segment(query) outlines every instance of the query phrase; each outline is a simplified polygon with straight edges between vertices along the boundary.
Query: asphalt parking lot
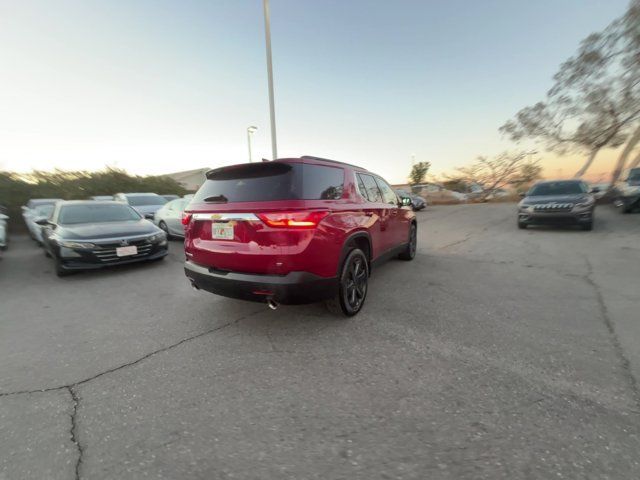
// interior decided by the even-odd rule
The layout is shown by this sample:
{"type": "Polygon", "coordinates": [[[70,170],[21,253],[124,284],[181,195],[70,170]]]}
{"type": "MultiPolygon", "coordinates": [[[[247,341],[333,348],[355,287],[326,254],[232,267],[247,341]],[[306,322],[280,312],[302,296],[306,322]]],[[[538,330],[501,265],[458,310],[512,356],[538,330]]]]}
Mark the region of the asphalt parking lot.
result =
{"type": "Polygon", "coordinates": [[[608,207],[598,207],[595,231],[542,228],[517,231],[514,204],[432,207],[419,214],[419,251],[414,262],[391,261],[373,273],[366,305],[360,315],[348,320],[331,317],[321,305],[283,307],[273,312],[263,305],[236,301],[191,290],[182,271],[182,244],[172,241],[170,255],[164,261],[56,278],[51,261],[27,237],[14,237],[0,264],[0,479],[127,479],[131,478],[274,479],[459,479],[640,478],[640,301],[640,215],[622,215],[608,207]]]}

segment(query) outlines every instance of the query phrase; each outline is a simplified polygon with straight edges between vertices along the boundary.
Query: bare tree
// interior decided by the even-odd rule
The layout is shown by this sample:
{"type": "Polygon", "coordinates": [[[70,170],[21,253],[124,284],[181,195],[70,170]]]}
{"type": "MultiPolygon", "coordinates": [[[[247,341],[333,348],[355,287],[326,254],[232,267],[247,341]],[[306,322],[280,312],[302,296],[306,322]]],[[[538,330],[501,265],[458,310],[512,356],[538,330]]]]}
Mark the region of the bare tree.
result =
{"type": "Polygon", "coordinates": [[[575,176],[583,176],[601,149],[618,147],[627,142],[612,175],[612,183],[616,180],[634,146],[640,142],[640,0],[633,0],[625,14],[602,31],[589,35],[581,44],[576,54],[563,63],[554,77],[554,83],[544,102],[522,109],[514,118],[503,125],[500,130],[516,142],[526,138],[544,143],[545,147],[562,155],[570,151],[587,152],[586,162],[575,176]]]}
{"type": "Polygon", "coordinates": [[[532,153],[523,151],[515,153],[505,152],[492,158],[481,156],[474,162],[468,166],[457,168],[455,178],[468,184],[476,184],[481,186],[483,190],[480,199],[484,200],[491,194],[497,190],[515,182],[521,177],[523,166],[530,164],[527,157],[532,153]]]}

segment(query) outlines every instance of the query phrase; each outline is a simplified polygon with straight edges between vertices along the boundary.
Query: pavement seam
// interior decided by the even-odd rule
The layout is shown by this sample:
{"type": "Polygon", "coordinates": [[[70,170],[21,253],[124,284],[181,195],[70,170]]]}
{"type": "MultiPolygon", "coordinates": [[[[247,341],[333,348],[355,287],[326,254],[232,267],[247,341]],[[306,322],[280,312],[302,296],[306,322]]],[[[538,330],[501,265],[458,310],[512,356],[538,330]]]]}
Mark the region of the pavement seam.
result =
{"type": "Polygon", "coordinates": [[[78,457],[75,466],[75,480],[80,480],[80,470],[83,458],[84,448],[81,444],[78,437],[78,419],[77,415],[79,404],[79,397],[73,387],[66,387],[71,397],[73,403],[73,407],[71,415],[71,427],[70,431],[71,439],[78,451],[78,457]]]}
{"type": "Polygon", "coordinates": [[[606,327],[610,335],[613,346],[616,353],[619,358],[624,377],[628,384],[636,407],[640,410],[640,388],[637,380],[633,374],[630,362],[625,354],[616,331],[615,326],[605,302],[600,286],[596,283],[593,277],[594,270],[590,261],[585,254],[584,259],[587,266],[587,272],[583,277],[586,282],[593,288],[596,294],[597,302],[601,311],[601,316],[606,327]]]}
{"type": "Polygon", "coordinates": [[[48,387],[43,389],[29,390],[25,390],[10,392],[0,392],[0,398],[8,396],[28,394],[42,393],[74,388],[92,381],[103,376],[135,365],[157,354],[171,350],[183,344],[207,335],[234,325],[243,320],[264,311],[262,309],[242,316],[234,320],[219,326],[212,328],[200,333],[184,338],[177,342],[155,350],[135,360],[101,372],[90,377],[68,384],[52,387],[48,387]]]}

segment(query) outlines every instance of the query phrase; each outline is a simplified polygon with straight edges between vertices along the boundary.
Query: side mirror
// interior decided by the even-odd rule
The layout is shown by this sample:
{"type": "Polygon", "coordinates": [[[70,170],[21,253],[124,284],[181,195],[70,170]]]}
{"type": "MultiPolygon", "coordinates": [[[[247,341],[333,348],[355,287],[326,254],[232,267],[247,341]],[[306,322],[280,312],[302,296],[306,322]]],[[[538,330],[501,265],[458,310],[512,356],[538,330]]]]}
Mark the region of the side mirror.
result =
{"type": "Polygon", "coordinates": [[[155,215],[154,213],[148,213],[144,215],[144,218],[149,220],[153,220],[155,215]]]}
{"type": "Polygon", "coordinates": [[[28,207],[23,205],[21,208],[22,212],[25,212],[29,210],[29,208],[28,207]]]}
{"type": "Polygon", "coordinates": [[[594,187],[591,189],[591,193],[599,193],[601,191],[599,187],[594,187]]]}
{"type": "Polygon", "coordinates": [[[526,194],[525,192],[521,192],[517,195],[521,198],[523,198],[527,195],[526,194]]]}
{"type": "Polygon", "coordinates": [[[410,206],[412,203],[411,198],[407,197],[401,197],[401,205],[404,206],[410,206]]]}
{"type": "Polygon", "coordinates": [[[35,222],[37,225],[44,226],[50,225],[50,221],[46,218],[38,218],[35,222]]]}

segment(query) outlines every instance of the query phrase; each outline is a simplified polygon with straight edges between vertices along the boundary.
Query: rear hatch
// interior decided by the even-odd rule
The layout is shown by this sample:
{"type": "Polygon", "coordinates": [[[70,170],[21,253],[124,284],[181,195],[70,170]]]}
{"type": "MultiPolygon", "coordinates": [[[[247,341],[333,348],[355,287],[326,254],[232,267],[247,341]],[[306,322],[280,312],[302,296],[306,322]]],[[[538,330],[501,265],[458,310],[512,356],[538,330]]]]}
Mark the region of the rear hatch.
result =
{"type": "Polygon", "coordinates": [[[295,256],[303,251],[316,233],[321,220],[328,215],[332,201],[341,197],[345,171],[338,168],[290,162],[263,162],[222,168],[209,172],[205,183],[195,195],[185,213],[186,233],[185,251],[189,260],[219,272],[230,271],[261,274],[286,274],[296,269],[295,256]]]}

